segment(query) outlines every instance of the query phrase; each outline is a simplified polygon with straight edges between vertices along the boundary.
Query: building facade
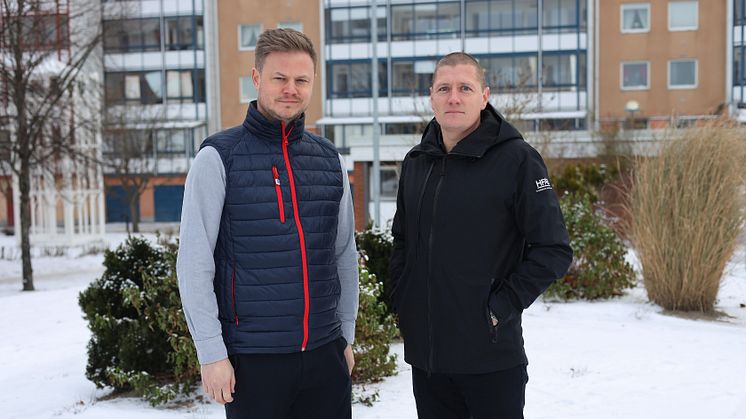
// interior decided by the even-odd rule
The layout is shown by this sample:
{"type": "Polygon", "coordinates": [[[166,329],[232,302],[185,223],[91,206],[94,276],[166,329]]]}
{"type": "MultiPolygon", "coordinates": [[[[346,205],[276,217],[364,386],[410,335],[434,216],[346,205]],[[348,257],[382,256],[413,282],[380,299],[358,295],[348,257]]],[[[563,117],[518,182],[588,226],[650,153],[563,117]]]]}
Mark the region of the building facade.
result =
{"type": "Polygon", "coordinates": [[[104,152],[106,188],[107,222],[124,222],[132,219],[132,211],[138,211],[141,221],[179,222],[185,177],[198,144],[207,136],[210,117],[207,104],[205,34],[205,13],[203,0],[158,0],[112,1],[102,1],[104,80],[106,116],[104,127],[104,152]],[[140,198],[132,210],[128,202],[134,189],[140,189],[140,198]]]}
{"type": "Polygon", "coordinates": [[[419,141],[419,133],[432,116],[428,95],[434,68],[439,57],[454,51],[465,51],[475,56],[486,70],[487,82],[491,89],[491,102],[529,137],[537,132],[560,130],[583,134],[592,121],[593,93],[588,74],[592,74],[592,62],[589,58],[593,30],[588,18],[594,15],[587,0],[507,0],[379,1],[323,0],[324,50],[324,118],[320,121],[325,133],[354,163],[356,218],[360,229],[374,212],[370,196],[370,171],[373,158],[371,113],[373,109],[372,76],[371,14],[375,3],[379,87],[378,100],[381,127],[380,148],[381,162],[381,226],[393,216],[400,162],[408,150],[419,141]]]}
{"type": "Polygon", "coordinates": [[[99,4],[97,0],[48,0],[21,4],[14,2],[0,3],[0,189],[0,226],[5,233],[14,233],[19,244],[21,240],[21,184],[26,183],[29,211],[27,221],[31,243],[38,246],[85,245],[103,240],[105,222],[104,214],[103,176],[100,167],[94,163],[101,149],[101,131],[97,121],[100,110],[99,90],[100,82],[100,62],[85,59],[90,54],[95,55],[98,46],[96,29],[99,18],[99,4]]]}
{"type": "Polygon", "coordinates": [[[613,128],[625,121],[634,129],[651,129],[688,126],[728,113],[730,87],[726,86],[727,56],[726,39],[729,31],[720,29],[726,27],[728,1],[685,1],[651,0],[647,1],[607,0],[599,2],[599,86],[598,115],[602,125],[613,128]]]}
{"type": "MultiPolygon", "coordinates": [[[[280,27],[296,29],[308,35],[320,53],[320,3],[313,1],[291,0],[280,2],[270,2],[258,0],[212,0],[217,6],[216,45],[216,54],[217,70],[210,82],[215,84],[219,93],[220,128],[223,129],[238,125],[244,120],[249,102],[257,98],[251,78],[251,71],[254,65],[254,50],[258,36],[263,30],[280,27]]],[[[322,116],[321,78],[320,69],[324,61],[319,52],[317,67],[317,78],[314,87],[312,101],[306,113],[306,128],[317,131],[316,123],[322,116]]]]}
{"type": "Polygon", "coordinates": [[[726,87],[728,91],[729,100],[731,107],[731,111],[741,123],[746,123],[746,9],[746,0],[733,0],[728,9],[729,22],[733,24],[725,24],[728,31],[728,48],[727,52],[729,56],[728,74],[726,78],[726,87]]]}

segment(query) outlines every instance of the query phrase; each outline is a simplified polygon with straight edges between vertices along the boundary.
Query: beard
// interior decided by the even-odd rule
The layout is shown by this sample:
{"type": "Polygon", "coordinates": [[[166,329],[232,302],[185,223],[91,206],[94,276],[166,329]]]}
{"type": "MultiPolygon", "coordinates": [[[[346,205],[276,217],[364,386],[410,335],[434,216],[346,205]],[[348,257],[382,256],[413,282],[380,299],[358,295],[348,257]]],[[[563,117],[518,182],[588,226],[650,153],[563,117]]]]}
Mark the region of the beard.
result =
{"type": "Polygon", "coordinates": [[[272,106],[267,106],[273,104],[274,99],[270,99],[268,103],[260,98],[257,98],[257,104],[258,110],[266,117],[277,121],[281,121],[290,122],[295,120],[301,116],[304,113],[308,106],[307,105],[302,107],[296,112],[289,116],[281,115],[272,108],[272,106]]]}

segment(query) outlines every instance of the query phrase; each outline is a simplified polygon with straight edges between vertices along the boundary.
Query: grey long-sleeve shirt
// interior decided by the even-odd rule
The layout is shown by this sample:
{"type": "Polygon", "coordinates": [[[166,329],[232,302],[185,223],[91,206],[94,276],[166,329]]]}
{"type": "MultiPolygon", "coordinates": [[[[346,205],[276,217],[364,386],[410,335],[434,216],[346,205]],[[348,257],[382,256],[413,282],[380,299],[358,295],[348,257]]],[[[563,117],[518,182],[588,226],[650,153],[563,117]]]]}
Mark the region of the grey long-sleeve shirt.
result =
{"type": "MultiPolygon", "coordinates": [[[[208,146],[199,151],[188,173],[185,187],[180,228],[180,245],[177,261],[177,273],[181,299],[188,327],[194,341],[200,364],[207,364],[227,358],[227,353],[218,316],[218,307],[213,285],[215,270],[213,255],[217,240],[225,196],[225,169],[219,154],[214,148],[208,146]]],[[[342,325],[342,334],[348,343],[353,344],[358,305],[359,285],[356,248],[354,236],[354,214],[349,182],[344,163],[340,155],[344,192],[340,203],[336,244],[337,268],[341,286],[341,293],[337,313],[342,325]]]]}

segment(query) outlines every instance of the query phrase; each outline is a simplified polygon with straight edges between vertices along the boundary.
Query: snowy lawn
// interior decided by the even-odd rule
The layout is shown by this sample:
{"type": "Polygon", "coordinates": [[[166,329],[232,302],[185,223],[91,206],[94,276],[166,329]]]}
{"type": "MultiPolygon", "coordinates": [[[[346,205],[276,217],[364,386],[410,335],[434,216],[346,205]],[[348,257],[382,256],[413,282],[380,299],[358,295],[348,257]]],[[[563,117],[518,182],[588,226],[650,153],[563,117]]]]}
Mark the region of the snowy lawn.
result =
{"type": "MultiPolygon", "coordinates": [[[[732,262],[719,296],[718,310],[726,314],[716,320],[694,319],[666,314],[658,307],[646,302],[644,290],[637,288],[623,298],[606,302],[546,303],[539,301],[524,314],[524,334],[530,363],[526,418],[684,418],[746,419],[746,309],[740,306],[746,304],[746,255],[742,248],[732,262]]],[[[60,258],[40,258],[35,261],[37,293],[20,293],[20,261],[0,261],[0,418],[78,417],[83,418],[224,418],[222,407],[211,402],[154,408],[137,398],[99,399],[109,391],[96,389],[84,376],[89,333],[77,303],[78,292],[103,271],[101,255],[60,258]]],[[[378,392],[381,399],[371,407],[354,405],[354,418],[416,418],[411,386],[410,367],[404,363],[401,342],[391,347],[399,356],[399,374],[369,388],[378,392]]],[[[109,235],[110,242],[121,240],[122,235],[109,235]]]]}

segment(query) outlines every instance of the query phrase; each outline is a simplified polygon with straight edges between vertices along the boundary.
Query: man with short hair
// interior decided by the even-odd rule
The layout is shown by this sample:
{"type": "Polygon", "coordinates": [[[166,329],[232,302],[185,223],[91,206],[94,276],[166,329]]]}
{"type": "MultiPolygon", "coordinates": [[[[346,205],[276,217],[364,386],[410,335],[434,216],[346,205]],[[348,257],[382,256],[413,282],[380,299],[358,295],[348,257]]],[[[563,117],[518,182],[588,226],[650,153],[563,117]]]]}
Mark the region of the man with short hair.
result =
{"type": "Polygon", "coordinates": [[[521,314],[551,283],[565,274],[572,260],[568,234],[542,158],[488,102],[490,91],[485,82],[483,69],[471,55],[459,52],[447,55],[439,61],[434,72],[430,98],[435,117],[426,128],[421,142],[408,153],[402,164],[396,211],[392,228],[394,242],[389,273],[395,285],[392,297],[405,347],[405,361],[412,365],[413,387],[419,417],[443,419],[514,419],[523,417],[526,384],[528,379],[521,327],[521,314]]]}
{"type": "Polygon", "coordinates": [[[182,213],[177,271],[182,304],[200,363],[203,387],[209,397],[226,406],[227,418],[351,418],[351,373],[354,363],[352,349],[358,300],[358,277],[352,201],[344,161],[329,141],[304,130],[304,112],[309,104],[316,73],[316,53],[309,38],[296,30],[272,29],[259,35],[252,78],[259,98],[250,104],[244,124],[210,136],[202,144],[187,177],[182,213]]]}

